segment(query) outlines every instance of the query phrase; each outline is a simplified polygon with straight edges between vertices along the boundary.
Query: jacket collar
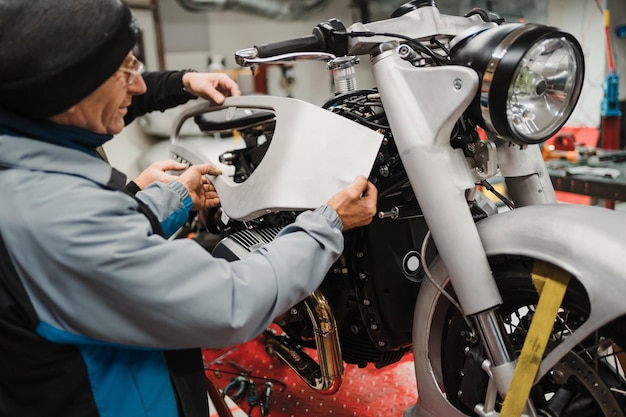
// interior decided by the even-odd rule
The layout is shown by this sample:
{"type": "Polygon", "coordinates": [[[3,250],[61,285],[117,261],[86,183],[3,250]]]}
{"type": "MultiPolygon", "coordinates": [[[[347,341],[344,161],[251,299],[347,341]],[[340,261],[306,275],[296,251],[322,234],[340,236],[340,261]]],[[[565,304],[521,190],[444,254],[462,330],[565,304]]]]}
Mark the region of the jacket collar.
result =
{"type": "Polygon", "coordinates": [[[55,145],[26,137],[22,137],[0,133],[0,168],[14,168],[51,173],[56,173],[83,177],[107,189],[123,190],[126,183],[126,176],[113,168],[108,164],[97,157],[71,148],[55,145]]]}
{"type": "Polygon", "coordinates": [[[13,136],[27,137],[44,142],[78,150],[96,156],[96,148],[102,145],[113,137],[112,135],[99,134],[71,126],[66,126],[60,125],[44,120],[37,120],[31,119],[0,109],[0,133],[13,136]]]}

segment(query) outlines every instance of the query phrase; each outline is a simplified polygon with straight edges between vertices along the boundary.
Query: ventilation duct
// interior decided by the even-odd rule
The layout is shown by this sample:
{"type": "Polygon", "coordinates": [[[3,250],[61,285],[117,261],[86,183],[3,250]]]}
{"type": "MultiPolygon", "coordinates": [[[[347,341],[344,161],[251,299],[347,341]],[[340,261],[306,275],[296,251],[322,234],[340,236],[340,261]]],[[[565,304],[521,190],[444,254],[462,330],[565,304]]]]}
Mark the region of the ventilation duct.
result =
{"type": "Polygon", "coordinates": [[[328,0],[177,0],[180,5],[185,9],[192,12],[206,12],[230,10],[252,14],[273,19],[288,20],[297,20],[306,18],[312,13],[321,9],[327,4],[328,0]]]}

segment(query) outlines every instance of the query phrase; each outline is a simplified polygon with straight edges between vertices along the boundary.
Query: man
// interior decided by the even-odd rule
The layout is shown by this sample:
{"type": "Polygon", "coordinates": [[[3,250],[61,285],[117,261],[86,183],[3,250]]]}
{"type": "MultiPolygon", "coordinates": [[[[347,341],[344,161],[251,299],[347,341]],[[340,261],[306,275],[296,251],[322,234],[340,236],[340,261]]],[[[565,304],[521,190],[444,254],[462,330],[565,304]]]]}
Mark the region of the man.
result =
{"type": "Polygon", "coordinates": [[[362,176],[315,211],[304,212],[273,241],[240,261],[230,263],[214,258],[191,239],[166,240],[188,210],[212,207],[219,200],[206,174],[220,175],[212,165],[192,166],[172,182],[153,182],[134,196],[124,192],[125,177],[97,156],[95,150],[122,129],[132,98],[146,92],[131,51],[137,36],[130,11],[121,0],[77,0],[58,2],[27,0],[0,0],[0,234],[0,416],[129,416],[207,416],[206,388],[199,347],[224,347],[254,338],[278,315],[314,291],[343,249],[342,230],[369,224],[376,210],[376,188],[362,176]]]}

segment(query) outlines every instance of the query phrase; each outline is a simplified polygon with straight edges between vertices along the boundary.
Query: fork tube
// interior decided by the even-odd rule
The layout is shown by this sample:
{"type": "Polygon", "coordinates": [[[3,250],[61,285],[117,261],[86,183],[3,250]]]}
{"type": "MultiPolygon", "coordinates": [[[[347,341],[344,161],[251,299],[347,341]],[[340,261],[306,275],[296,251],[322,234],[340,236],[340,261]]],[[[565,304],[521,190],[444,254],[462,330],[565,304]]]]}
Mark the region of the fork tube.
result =
{"type": "Polygon", "coordinates": [[[478,77],[474,71],[465,67],[451,66],[416,68],[399,57],[395,51],[387,50],[374,59],[373,71],[402,162],[440,255],[446,265],[453,287],[465,314],[469,316],[496,308],[502,301],[465,196],[466,190],[475,187],[474,179],[462,151],[450,147],[450,134],[455,123],[474,96],[478,86],[478,77]]]}
{"type": "MultiPolygon", "coordinates": [[[[465,197],[466,190],[475,187],[475,180],[462,151],[450,147],[450,135],[455,123],[474,97],[478,88],[478,75],[472,70],[464,67],[450,66],[416,68],[401,59],[393,50],[386,50],[373,59],[373,72],[401,159],[435,243],[463,312],[466,316],[476,316],[481,338],[490,354],[493,364],[505,369],[514,365],[509,356],[504,339],[493,311],[502,303],[486,254],[465,197]]],[[[507,392],[508,385],[505,381],[495,380],[499,393],[507,392]]]]}
{"type": "Polygon", "coordinates": [[[489,359],[492,365],[497,366],[510,362],[512,359],[507,344],[501,336],[502,335],[497,317],[493,311],[476,314],[474,318],[482,337],[482,340],[489,359]]]}
{"type": "Polygon", "coordinates": [[[540,204],[555,204],[557,201],[555,191],[538,145],[529,145],[524,148],[507,144],[502,144],[498,148],[498,161],[501,168],[501,173],[505,178],[508,195],[517,207],[540,204]]]}

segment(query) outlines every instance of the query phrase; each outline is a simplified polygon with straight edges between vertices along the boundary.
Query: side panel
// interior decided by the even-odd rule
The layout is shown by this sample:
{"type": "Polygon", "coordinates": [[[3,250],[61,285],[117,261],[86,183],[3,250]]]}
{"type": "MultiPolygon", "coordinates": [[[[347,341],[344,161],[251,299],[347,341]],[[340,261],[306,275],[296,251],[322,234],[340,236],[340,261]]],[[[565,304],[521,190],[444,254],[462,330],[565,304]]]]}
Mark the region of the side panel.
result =
{"type": "MultiPolygon", "coordinates": [[[[273,110],[276,115],[276,128],[270,145],[264,157],[252,175],[244,183],[236,183],[230,178],[224,175],[212,179],[219,194],[223,209],[228,216],[234,219],[249,220],[270,212],[313,209],[326,203],[329,198],[353,181],[360,175],[368,177],[382,141],[381,134],[329,111],[297,99],[268,96],[240,96],[227,98],[223,106],[218,107],[205,103],[190,108],[181,114],[175,124],[171,149],[175,153],[186,150],[179,147],[177,138],[182,122],[195,115],[231,107],[273,110]]],[[[186,159],[193,163],[212,162],[197,159],[185,154],[186,159]]]]}

